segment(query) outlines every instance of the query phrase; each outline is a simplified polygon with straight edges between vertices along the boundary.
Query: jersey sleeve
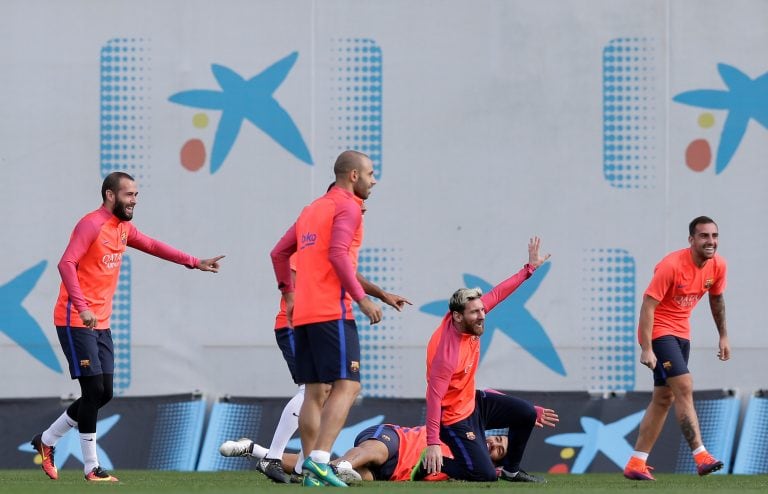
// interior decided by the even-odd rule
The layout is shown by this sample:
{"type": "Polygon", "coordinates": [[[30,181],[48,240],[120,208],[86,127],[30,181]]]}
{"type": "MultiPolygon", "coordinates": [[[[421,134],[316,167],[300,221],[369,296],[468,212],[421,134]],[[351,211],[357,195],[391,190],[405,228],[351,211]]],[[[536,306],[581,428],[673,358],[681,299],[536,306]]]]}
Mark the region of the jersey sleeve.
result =
{"type": "Polygon", "coordinates": [[[710,288],[709,293],[714,296],[723,294],[726,288],[727,282],[727,266],[725,260],[719,257],[717,259],[716,279],[712,287],[710,288]]]}
{"type": "MultiPolygon", "coordinates": [[[[450,344],[443,330],[438,343],[434,356],[428,364],[427,375],[426,406],[426,419],[427,445],[440,444],[440,429],[442,410],[442,403],[448,389],[458,358],[459,352],[458,345],[450,344]]],[[[443,329],[447,318],[451,316],[447,315],[444,319],[443,329]]]]}
{"type": "Polygon", "coordinates": [[[99,234],[100,226],[97,222],[85,218],[80,220],[73,230],[69,243],[58,264],[58,269],[60,274],[65,288],[73,305],[78,312],[82,312],[89,309],[89,308],[81,288],[77,274],[77,268],[80,261],[99,234]]]}
{"type": "Polygon", "coordinates": [[[339,203],[335,212],[332,226],[328,257],[330,262],[343,287],[351,296],[353,300],[359,301],[365,297],[365,292],[356,277],[356,271],[349,255],[350,245],[362,218],[360,207],[352,200],[339,203]]]}
{"type": "Polygon", "coordinates": [[[489,292],[480,297],[484,305],[486,312],[490,312],[496,305],[505,299],[521,285],[526,280],[532,276],[535,268],[527,263],[521,270],[514,275],[503,281],[496,286],[489,292]]]}
{"type": "Polygon", "coordinates": [[[297,247],[296,226],[295,222],[281,238],[270,253],[274,271],[278,284],[278,288],[283,294],[294,292],[294,285],[291,273],[292,269],[295,269],[295,254],[297,247]]]}
{"type": "Polygon", "coordinates": [[[652,278],[644,294],[660,302],[662,301],[667,293],[674,283],[674,268],[670,263],[662,262],[657,265],[652,278]]]}
{"type": "Polygon", "coordinates": [[[199,263],[199,259],[181,251],[164,243],[154,239],[142,233],[135,227],[132,226],[127,238],[127,245],[146,253],[168,261],[183,265],[189,268],[195,268],[199,263]]]}

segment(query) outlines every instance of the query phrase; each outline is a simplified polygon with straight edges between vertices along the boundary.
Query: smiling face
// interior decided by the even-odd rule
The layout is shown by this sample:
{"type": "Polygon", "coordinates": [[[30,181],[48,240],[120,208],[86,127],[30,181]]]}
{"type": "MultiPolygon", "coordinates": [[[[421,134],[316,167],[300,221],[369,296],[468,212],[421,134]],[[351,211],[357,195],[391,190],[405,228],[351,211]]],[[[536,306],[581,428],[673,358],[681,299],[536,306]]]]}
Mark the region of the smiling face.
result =
{"type": "Polygon", "coordinates": [[[696,225],[693,235],[689,237],[689,242],[693,259],[696,264],[700,266],[704,264],[709,259],[713,258],[717,250],[719,235],[716,223],[701,223],[696,225]]]}
{"type": "Polygon", "coordinates": [[[462,332],[480,337],[484,333],[485,310],[482,300],[479,297],[466,302],[463,312],[453,311],[453,319],[458,329],[462,332]]]}
{"type": "Polygon", "coordinates": [[[131,221],[133,216],[135,206],[137,202],[138,189],[135,181],[124,178],[120,179],[117,193],[111,190],[107,191],[107,205],[111,205],[111,209],[114,215],[118,217],[121,221],[131,221]]]}
{"type": "Polygon", "coordinates": [[[490,457],[494,464],[499,464],[507,454],[508,442],[507,436],[488,436],[486,439],[486,443],[490,457]]]}

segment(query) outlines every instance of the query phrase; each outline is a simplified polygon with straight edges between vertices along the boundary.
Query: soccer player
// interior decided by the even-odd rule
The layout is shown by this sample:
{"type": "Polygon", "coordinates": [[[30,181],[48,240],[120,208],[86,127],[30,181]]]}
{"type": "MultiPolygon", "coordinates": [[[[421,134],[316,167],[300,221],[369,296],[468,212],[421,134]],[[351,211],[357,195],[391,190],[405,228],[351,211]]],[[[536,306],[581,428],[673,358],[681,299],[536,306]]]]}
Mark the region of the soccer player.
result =
{"type": "Polygon", "coordinates": [[[718,227],[711,218],[702,215],[692,220],[689,226],[689,247],[670,253],[656,265],[652,279],[644,295],[639,318],[638,337],[641,348],[640,363],[653,370],[654,386],[651,401],[641,422],[634,451],[624,469],[624,477],[634,480],[655,480],[646,461],[662,429],[670,408],[674,404],[675,414],[683,435],[692,451],[698,474],[703,476],[721,469],[724,463],[713,457],[703,445],[693,398],[693,381],[687,366],[689,357],[691,333],[689,319],[692,310],[705,293],[709,293],[709,305],[719,336],[718,358],[722,361],[730,359],[730,347],[726,327],[724,293],[726,286],[726,261],[716,253],[719,239],[718,227]]]}
{"type": "Polygon", "coordinates": [[[123,254],[128,246],[169,261],[203,271],[218,273],[221,256],[208,259],[199,259],[149,237],[140,232],[131,222],[137,202],[138,188],[132,176],[122,172],[113,172],[104,179],[101,192],[103,203],[101,207],[83,217],[76,225],[58,267],[62,280],[59,295],[54,310],[54,321],[62,349],[67,359],[71,378],[78,380],[82,395],[41,434],[35,435],[31,443],[41,456],[43,470],[53,481],[59,477],[54,461],[54,446],[73,426],[79,429],[83,457],[85,480],[97,482],[114,482],[118,480],[99,465],[96,448],[96,427],[98,410],[111,400],[113,393],[114,354],[110,326],[112,302],[118,279],[123,254]]]}
{"type": "MultiPolygon", "coordinates": [[[[305,385],[299,382],[296,377],[293,329],[290,326],[287,319],[285,298],[281,297],[280,310],[276,317],[275,326],[275,336],[279,347],[287,364],[293,381],[300,386],[298,392],[291,398],[282,411],[280,419],[274,433],[269,449],[264,457],[259,459],[258,470],[277,483],[289,483],[292,479],[283,468],[282,458],[286,446],[298,427],[299,414],[304,398],[305,385]]],[[[355,275],[367,294],[375,297],[399,311],[407,304],[411,305],[410,301],[398,295],[389,293],[367,280],[359,272],[355,275]]],[[[292,475],[301,475],[302,471],[303,456],[300,452],[298,459],[291,468],[292,475]]],[[[295,254],[290,257],[291,268],[295,275],[295,254]]],[[[363,203],[362,214],[367,210],[363,203]]]]}
{"type": "MultiPolygon", "coordinates": [[[[355,439],[354,446],[341,457],[331,462],[339,477],[347,482],[364,481],[410,481],[412,471],[426,445],[426,426],[407,427],[391,424],[379,424],[361,431],[355,439]]],[[[250,456],[258,458],[265,453],[266,449],[246,438],[235,441],[225,441],[220,448],[220,453],[224,456],[250,456]]],[[[507,436],[488,436],[486,440],[487,450],[494,464],[498,465],[507,454],[507,436]]],[[[554,427],[559,420],[554,410],[536,407],[538,416],[536,426],[541,427],[545,425],[554,427]]],[[[290,469],[299,459],[299,455],[286,453],[282,456],[285,469],[290,469]]],[[[450,457],[451,453],[447,446],[442,445],[442,455],[450,457]]],[[[448,478],[444,474],[429,480],[442,480],[448,478]]]]}
{"type": "Polygon", "coordinates": [[[367,155],[354,151],[345,151],[339,155],[334,165],[335,187],[306,207],[270,253],[279,287],[285,298],[288,321],[294,328],[297,379],[306,384],[305,397],[299,416],[299,425],[303,451],[307,457],[302,466],[305,485],[325,485],[345,486],[328,467],[331,448],[346,419],[349,410],[360,390],[360,347],[351,304],[355,301],[362,312],[374,325],[381,320],[381,308],[367,297],[356,275],[358,250],[352,246],[356,231],[362,236],[362,202],[367,199],[375,182],[372,160],[367,155]],[[289,257],[297,251],[295,287],[291,275],[289,257]]]}
{"type": "Polygon", "coordinates": [[[514,397],[490,391],[475,390],[475,380],[480,354],[480,338],[484,332],[485,316],[526,280],[551,256],[540,256],[540,239],[534,236],[528,243],[528,263],[516,274],[496,286],[488,293],[483,295],[480,289],[463,288],[456,291],[450,299],[448,312],[432,336],[427,347],[427,444],[421,464],[428,474],[444,471],[450,478],[471,481],[495,481],[499,478],[517,482],[545,482],[540,478],[530,475],[519,468],[526,445],[538,415],[532,404],[514,397]],[[498,473],[487,450],[484,430],[508,428],[508,453],[502,461],[498,473]],[[441,452],[441,441],[450,448],[453,458],[444,458],[441,452]]]}

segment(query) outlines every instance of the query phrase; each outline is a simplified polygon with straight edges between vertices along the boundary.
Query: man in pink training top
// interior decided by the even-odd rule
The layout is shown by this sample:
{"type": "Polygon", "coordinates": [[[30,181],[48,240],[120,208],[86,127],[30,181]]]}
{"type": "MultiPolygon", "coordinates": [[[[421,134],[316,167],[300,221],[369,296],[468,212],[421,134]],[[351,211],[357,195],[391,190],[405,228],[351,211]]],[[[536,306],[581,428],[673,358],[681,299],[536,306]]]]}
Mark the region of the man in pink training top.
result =
{"type": "Polygon", "coordinates": [[[550,256],[540,254],[540,238],[532,237],[528,245],[528,263],[519,271],[493,288],[489,293],[483,294],[480,289],[461,288],[454,293],[449,302],[449,310],[427,344],[427,369],[426,414],[427,444],[422,461],[414,472],[414,479],[443,470],[452,479],[491,482],[500,479],[516,482],[545,482],[541,478],[530,475],[520,468],[520,463],[531,432],[537,420],[537,411],[532,403],[496,392],[475,390],[475,377],[479,363],[480,339],[483,334],[486,315],[528,279],[550,256]],[[508,427],[508,453],[501,463],[501,469],[498,473],[487,451],[484,430],[508,427]],[[447,444],[454,458],[443,458],[440,443],[447,444]]]}
{"type": "Polygon", "coordinates": [[[41,456],[43,471],[53,480],[59,479],[54,460],[54,446],[73,426],[79,429],[83,457],[85,480],[95,482],[114,482],[118,480],[99,465],[96,449],[96,428],[98,412],[113,396],[114,353],[110,327],[113,297],[116,289],[123,254],[128,246],[169,261],[203,271],[218,273],[220,256],[209,259],[199,259],[142,234],[131,222],[139,191],[133,177],[122,172],[113,172],[104,179],[101,192],[103,200],[102,207],[84,216],[77,224],[58,266],[62,281],[58,298],[54,310],[54,322],[62,348],[67,359],[71,378],[79,381],[82,395],[41,434],[36,434],[31,443],[41,456]]]}
{"type": "Polygon", "coordinates": [[[372,161],[365,154],[350,150],[341,153],[334,164],[335,186],[304,209],[295,222],[272,250],[271,256],[279,288],[285,297],[288,321],[294,328],[297,378],[306,384],[305,397],[299,416],[299,425],[303,451],[307,457],[302,466],[305,486],[323,485],[346,486],[328,467],[331,448],[345,421],[350,408],[360,390],[360,346],[352,308],[353,301],[372,324],[378,323],[382,316],[381,308],[367,297],[356,276],[359,242],[354,242],[355,236],[362,241],[362,203],[369,197],[372,187],[376,184],[372,161]],[[297,251],[295,286],[291,276],[289,257],[297,251]]]}
{"type": "Polygon", "coordinates": [[[704,447],[693,399],[693,381],[687,366],[690,348],[690,313],[703,295],[708,292],[711,312],[719,335],[718,358],[723,361],[730,359],[730,347],[727,334],[723,293],[726,287],[726,261],[716,253],[719,235],[717,226],[711,218],[700,216],[689,223],[689,247],[670,253],[657,264],[651,281],[644,295],[639,318],[638,337],[641,348],[640,363],[653,370],[654,387],[651,401],[641,422],[635,449],[624,470],[624,477],[633,480],[655,480],[646,461],[662,429],[672,404],[683,435],[692,451],[699,475],[703,476],[721,469],[724,463],[713,457],[704,447]]]}

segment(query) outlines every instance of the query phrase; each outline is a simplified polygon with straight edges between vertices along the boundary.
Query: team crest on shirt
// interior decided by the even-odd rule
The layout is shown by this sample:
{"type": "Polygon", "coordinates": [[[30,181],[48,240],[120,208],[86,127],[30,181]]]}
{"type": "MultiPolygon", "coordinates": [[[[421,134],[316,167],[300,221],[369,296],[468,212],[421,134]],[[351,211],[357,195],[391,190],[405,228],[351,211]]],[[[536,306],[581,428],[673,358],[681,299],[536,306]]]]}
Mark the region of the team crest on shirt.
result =
{"type": "Polygon", "coordinates": [[[84,360],[80,360],[80,367],[86,368],[90,366],[90,360],[88,359],[82,359],[84,360]]]}
{"type": "Polygon", "coordinates": [[[704,287],[706,289],[710,289],[712,285],[713,287],[714,282],[715,281],[711,278],[705,280],[704,287]]]}
{"type": "Polygon", "coordinates": [[[669,361],[665,361],[667,362],[663,362],[662,366],[666,371],[671,370],[672,366],[672,363],[669,361]]]}
{"type": "Polygon", "coordinates": [[[126,245],[127,243],[127,232],[123,231],[121,234],[121,241],[123,245],[126,245]]]}
{"type": "Polygon", "coordinates": [[[352,361],[350,365],[350,368],[351,372],[355,373],[359,372],[359,370],[360,366],[358,361],[352,361]]]}
{"type": "Polygon", "coordinates": [[[474,432],[473,431],[469,431],[465,433],[468,440],[473,441],[476,439],[476,436],[474,432]]]}

